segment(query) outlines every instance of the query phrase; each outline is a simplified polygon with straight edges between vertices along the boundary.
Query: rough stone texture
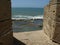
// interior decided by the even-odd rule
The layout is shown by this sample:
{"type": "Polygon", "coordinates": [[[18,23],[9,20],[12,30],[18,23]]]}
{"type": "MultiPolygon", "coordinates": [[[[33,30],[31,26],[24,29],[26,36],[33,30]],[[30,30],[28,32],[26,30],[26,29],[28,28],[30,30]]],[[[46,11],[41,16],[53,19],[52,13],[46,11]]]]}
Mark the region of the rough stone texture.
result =
{"type": "Polygon", "coordinates": [[[0,37],[3,33],[4,34],[8,31],[12,29],[11,24],[11,20],[7,20],[7,21],[0,22],[0,37]]]}
{"type": "Polygon", "coordinates": [[[10,4],[11,6],[10,1],[11,0],[1,0],[0,3],[0,20],[10,19],[11,17],[11,9],[9,8],[11,8],[10,4]]]}
{"type": "Polygon", "coordinates": [[[50,38],[52,40],[58,43],[60,43],[60,2],[59,4],[60,1],[58,0],[51,0],[49,4],[49,6],[48,4],[45,8],[44,20],[44,24],[43,22],[44,28],[43,26],[44,31],[50,38]],[[55,4],[55,2],[56,2],[56,3],[55,4]],[[53,4],[52,5],[52,3],[53,3],[53,4]]]}
{"type": "Polygon", "coordinates": [[[50,0],[50,4],[55,4],[60,3],[60,0],[50,0]]]}
{"type": "Polygon", "coordinates": [[[9,0],[0,0],[0,45],[12,45],[12,38],[13,40],[12,35],[13,37],[12,28],[11,15],[11,1],[9,0]]]}
{"type": "Polygon", "coordinates": [[[12,31],[10,31],[8,32],[2,36],[0,38],[0,45],[13,45],[13,39],[12,34],[13,36],[12,31]]]}
{"type": "Polygon", "coordinates": [[[56,14],[56,5],[48,5],[45,7],[45,11],[44,20],[44,30],[47,35],[51,38],[53,37],[52,34],[54,34],[55,27],[55,23],[56,19],[55,20],[56,14]]]}

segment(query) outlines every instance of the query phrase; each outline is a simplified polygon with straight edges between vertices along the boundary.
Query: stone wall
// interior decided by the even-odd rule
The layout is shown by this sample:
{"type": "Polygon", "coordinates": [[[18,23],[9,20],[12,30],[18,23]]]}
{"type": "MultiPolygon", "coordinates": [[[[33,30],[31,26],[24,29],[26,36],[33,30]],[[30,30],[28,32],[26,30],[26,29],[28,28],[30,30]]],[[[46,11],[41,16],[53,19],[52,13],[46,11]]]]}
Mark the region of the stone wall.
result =
{"type": "Polygon", "coordinates": [[[14,41],[12,39],[13,35],[12,28],[11,15],[11,4],[10,0],[0,0],[0,45],[12,45],[12,41],[14,41]]]}
{"type": "Polygon", "coordinates": [[[48,4],[45,8],[44,15],[44,24],[43,22],[44,28],[43,26],[44,31],[46,34],[47,35],[48,35],[50,39],[56,42],[60,43],[60,37],[59,39],[60,35],[60,2],[59,4],[60,1],[58,0],[51,0],[49,4],[49,6],[48,4]]]}

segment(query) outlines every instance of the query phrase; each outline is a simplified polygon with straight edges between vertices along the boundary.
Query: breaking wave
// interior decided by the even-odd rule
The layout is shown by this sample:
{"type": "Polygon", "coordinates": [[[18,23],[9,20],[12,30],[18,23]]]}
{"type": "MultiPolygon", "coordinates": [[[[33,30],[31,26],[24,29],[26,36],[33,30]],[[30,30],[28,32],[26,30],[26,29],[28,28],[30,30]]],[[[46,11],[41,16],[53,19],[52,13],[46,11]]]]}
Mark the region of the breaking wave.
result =
{"type": "Polygon", "coordinates": [[[32,16],[28,16],[24,15],[26,16],[22,15],[14,15],[13,17],[12,15],[12,20],[16,20],[27,19],[43,19],[43,15],[32,16]]]}

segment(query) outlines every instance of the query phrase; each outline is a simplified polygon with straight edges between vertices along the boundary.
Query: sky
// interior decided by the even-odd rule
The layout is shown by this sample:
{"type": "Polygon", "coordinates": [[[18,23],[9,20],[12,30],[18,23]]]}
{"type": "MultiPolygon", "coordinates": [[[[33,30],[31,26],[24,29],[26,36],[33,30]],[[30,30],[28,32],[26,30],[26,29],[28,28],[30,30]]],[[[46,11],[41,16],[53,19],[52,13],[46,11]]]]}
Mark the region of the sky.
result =
{"type": "Polygon", "coordinates": [[[12,4],[12,7],[27,7],[38,8],[42,8],[49,3],[49,0],[11,0],[12,4]]]}

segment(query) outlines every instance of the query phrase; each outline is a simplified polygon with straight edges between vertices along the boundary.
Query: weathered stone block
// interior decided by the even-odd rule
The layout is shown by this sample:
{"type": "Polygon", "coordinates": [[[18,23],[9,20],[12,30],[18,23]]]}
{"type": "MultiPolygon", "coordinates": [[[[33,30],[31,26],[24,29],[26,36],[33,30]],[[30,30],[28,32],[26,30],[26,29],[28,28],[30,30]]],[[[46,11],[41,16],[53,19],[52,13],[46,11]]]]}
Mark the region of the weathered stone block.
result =
{"type": "Polygon", "coordinates": [[[60,3],[60,0],[50,0],[50,5],[51,5],[55,4],[60,3]]]}
{"type": "Polygon", "coordinates": [[[57,11],[56,9],[57,13],[55,14],[57,14],[57,18],[60,18],[60,4],[57,4],[57,11]]]}
{"type": "Polygon", "coordinates": [[[54,32],[54,36],[52,40],[56,42],[60,43],[60,22],[58,23],[56,23],[56,27],[54,32]]]}
{"type": "Polygon", "coordinates": [[[58,36],[52,40],[58,43],[60,43],[60,33],[56,35],[58,36]]]}
{"type": "Polygon", "coordinates": [[[11,7],[10,0],[1,0],[0,3],[0,20],[8,19],[11,18],[11,7]]]}
{"type": "Polygon", "coordinates": [[[6,20],[8,21],[4,21],[0,22],[0,35],[10,30],[12,30],[12,25],[11,20],[6,20]]]}
{"type": "Polygon", "coordinates": [[[13,39],[12,35],[13,37],[12,31],[10,31],[5,34],[1,36],[0,37],[0,45],[13,45],[13,39]]]}

